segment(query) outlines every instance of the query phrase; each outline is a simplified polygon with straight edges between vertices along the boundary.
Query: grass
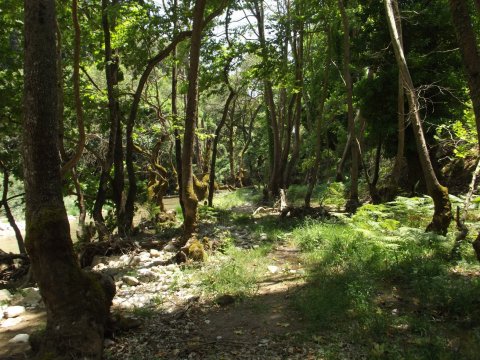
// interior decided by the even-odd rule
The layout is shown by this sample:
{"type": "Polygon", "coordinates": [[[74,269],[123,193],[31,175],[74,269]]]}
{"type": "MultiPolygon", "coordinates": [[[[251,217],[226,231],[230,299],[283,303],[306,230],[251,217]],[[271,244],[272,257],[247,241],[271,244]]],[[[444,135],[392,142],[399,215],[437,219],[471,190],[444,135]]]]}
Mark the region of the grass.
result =
{"type": "MultiPolygon", "coordinates": [[[[447,237],[424,233],[424,229],[431,219],[433,205],[429,197],[406,198],[400,197],[393,202],[379,205],[363,205],[354,216],[321,221],[309,219],[281,219],[277,216],[252,217],[250,212],[237,211],[244,205],[253,205],[262,198],[256,189],[243,189],[215,198],[215,208],[199,207],[201,221],[215,227],[222,225],[223,243],[218,252],[212,255],[199,271],[191,271],[194,279],[200,282],[205,293],[211,297],[227,294],[240,298],[255,297],[260,283],[267,271],[265,258],[277,242],[292,241],[301,251],[306,274],[306,284],[288,299],[305,320],[308,330],[305,336],[322,345],[322,357],[327,359],[348,358],[391,359],[477,359],[480,348],[480,267],[468,241],[461,248],[462,260],[456,263],[448,260],[455,234],[454,223],[447,237]],[[256,248],[248,250],[236,248],[238,230],[255,241],[256,248]]],[[[315,188],[314,201],[337,209],[344,204],[342,184],[333,183],[315,188]]],[[[302,205],[306,187],[292,186],[287,194],[291,203],[302,205]]],[[[474,236],[477,228],[478,210],[473,209],[468,218],[474,236]]],[[[257,304],[260,312],[263,304],[257,304]]]]}
{"type": "Polygon", "coordinates": [[[213,296],[228,294],[239,298],[243,298],[254,295],[258,289],[258,283],[266,271],[266,265],[263,260],[265,256],[269,251],[269,247],[265,246],[255,249],[243,250],[231,246],[226,249],[223,255],[217,256],[204,267],[199,276],[206,292],[213,296]]]}
{"type": "Polygon", "coordinates": [[[309,283],[295,298],[295,305],[309,321],[313,333],[327,334],[328,338],[354,343],[358,351],[368,358],[403,359],[474,359],[480,348],[480,278],[469,274],[480,271],[471,250],[462,249],[470,254],[460,265],[447,262],[454,236],[444,237],[427,234],[417,228],[428,223],[431,205],[429,199],[413,199],[399,198],[396,202],[378,206],[364,205],[351,220],[334,223],[323,223],[307,220],[293,231],[293,237],[303,252],[308,269],[309,283]]]}

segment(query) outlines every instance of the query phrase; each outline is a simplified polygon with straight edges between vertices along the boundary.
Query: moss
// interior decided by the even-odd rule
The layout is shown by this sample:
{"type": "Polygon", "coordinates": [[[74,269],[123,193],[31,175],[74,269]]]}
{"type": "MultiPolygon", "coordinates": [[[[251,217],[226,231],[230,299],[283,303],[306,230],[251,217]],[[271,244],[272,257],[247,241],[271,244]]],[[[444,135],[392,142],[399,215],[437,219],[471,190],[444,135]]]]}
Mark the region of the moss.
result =
{"type": "Polygon", "coordinates": [[[194,239],[188,244],[188,248],[186,254],[188,258],[194,261],[206,261],[206,260],[208,256],[204,249],[204,245],[198,239],[194,239]]]}

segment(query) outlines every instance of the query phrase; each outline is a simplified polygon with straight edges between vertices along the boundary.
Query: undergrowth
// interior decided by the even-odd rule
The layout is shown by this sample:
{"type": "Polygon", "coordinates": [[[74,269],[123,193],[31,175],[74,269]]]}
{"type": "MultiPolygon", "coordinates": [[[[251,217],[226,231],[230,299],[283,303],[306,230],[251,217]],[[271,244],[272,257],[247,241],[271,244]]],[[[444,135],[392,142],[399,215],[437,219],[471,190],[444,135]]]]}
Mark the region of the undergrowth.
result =
{"type": "Polygon", "coordinates": [[[338,337],[352,344],[368,358],[403,359],[443,359],[457,358],[474,359],[480,349],[480,280],[477,276],[480,270],[467,243],[463,249],[465,259],[459,264],[449,263],[449,254],[453,241],[453,228],[448,237],[424,233],[424,228],[431,216],[431,200],[423,198],[399,198],[394,202],[381,205],[365,205],[350,219],[326,223],[307,219],[293,231],[293,238],[303,251],[308,272],[308,285],[300,291],[294,301],[296,306],[309,320],[312,331],[338,337]]]}

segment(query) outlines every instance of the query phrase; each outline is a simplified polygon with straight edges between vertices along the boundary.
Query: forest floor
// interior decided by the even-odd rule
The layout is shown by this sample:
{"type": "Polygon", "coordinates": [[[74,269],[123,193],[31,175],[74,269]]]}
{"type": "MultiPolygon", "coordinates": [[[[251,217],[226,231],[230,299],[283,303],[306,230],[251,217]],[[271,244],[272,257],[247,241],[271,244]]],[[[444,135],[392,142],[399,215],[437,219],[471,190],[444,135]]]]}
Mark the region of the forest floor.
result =
{"type": "MultiPolygon", "coordinates": [[[[148,230],[136,238],[137,248],[122,255],[95,258],[93,269],[113,275],[118,286],[113,308],[114,316],[121,319],[122,331],[116,331],[106,340],[105,358],[110,360],[187,359],[477,359],[480,351],[480,268],[468,241],[460,248],[462,260],[454,261],[449,257],[455,233],[453,224],[447,237],[425,234],[423,230],[431,215],[432,205],[428,198],[398,198],[395,202],[381,205],[364,205],[353,218],[336,211],[341,208],[335,192],[321,199],[334,215],[324,218],[282,217],[267,210],[254,214],[259,196],[253,189],[243,189],[216,199],[216,208],[201,207],[198,238],[210,246],[208,259],[204,263],[165,264],[172,255],[168,243],[181,234],[178,225],[148,230]]],[[[0,359],[23,359],[27,345],[7,344],[8,339],[19,332],[28,334],[41,323],[41,319],[19,323],[13,328],[0,328],[0,359]]],[[[480,212],[475,208],[469,213],[468,224],[471,228],[470,241],[479,229],[480,212]]],[[[39,306],[33,306],[24,313],[28,316],[40,313],[39,306]]],[[[27,297],[16,294],[15,303],[21,303],[27,297]]],[[[292,203],[303,194],[289,194],[292,203]]],[[[460,204],[461,198],[451,198],[460,204]]]]}

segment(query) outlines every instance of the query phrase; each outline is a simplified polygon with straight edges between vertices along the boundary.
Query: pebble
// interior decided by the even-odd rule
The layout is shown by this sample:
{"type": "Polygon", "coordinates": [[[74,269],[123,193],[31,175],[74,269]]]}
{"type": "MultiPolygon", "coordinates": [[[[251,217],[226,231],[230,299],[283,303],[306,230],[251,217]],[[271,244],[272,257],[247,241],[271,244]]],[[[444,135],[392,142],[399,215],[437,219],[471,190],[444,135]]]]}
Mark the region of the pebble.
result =
{"type": "Polygon", "coordinates": [[[29,339],[29,335],[27,334],[18,334],[8,341],[10,343],[28,343],[29,339]]]}
{"type": "Polygon", "coordinates": [[[151,249],[150,252],[151,257],[159,257],[161,256],[161,252],[160,251],[155,249],[151,249]]]}
{"type": "Polygon", "coordinates": [[[12,299],[12,295],[7,289],[4,289],[0,290],[0,302],[7,302],[11,300],[12,299]]]}
{"type": "Polygon", "coordinates": [[[24,306],[9,306],[4,312],[4,316],[7,320],[9,318],[13,318],[17,317],[22,314],[26,311],[24,306]]]}
{"type": "Polygon", "coordinates": [[[140,284],[140,281],[136,278],[132,276],[123,276],[122,281],[128,285],[132,286],[136,286],[140,284]]]}
{"type": "Polygon", "coordinates": [[[274,265],[270,265],[268,266],[267,267],[268,271],[272,273],[273,274],[278,272],[279,271],[279,267],[274,265]]]}
{"type": "Polygon", "coordinates": [[[14,318],[11,318],[4,320],[0,327],[5,328],[11,327],[15,326],[23,321],[23,318],[22,317],[18,317],[14,318]]]}

